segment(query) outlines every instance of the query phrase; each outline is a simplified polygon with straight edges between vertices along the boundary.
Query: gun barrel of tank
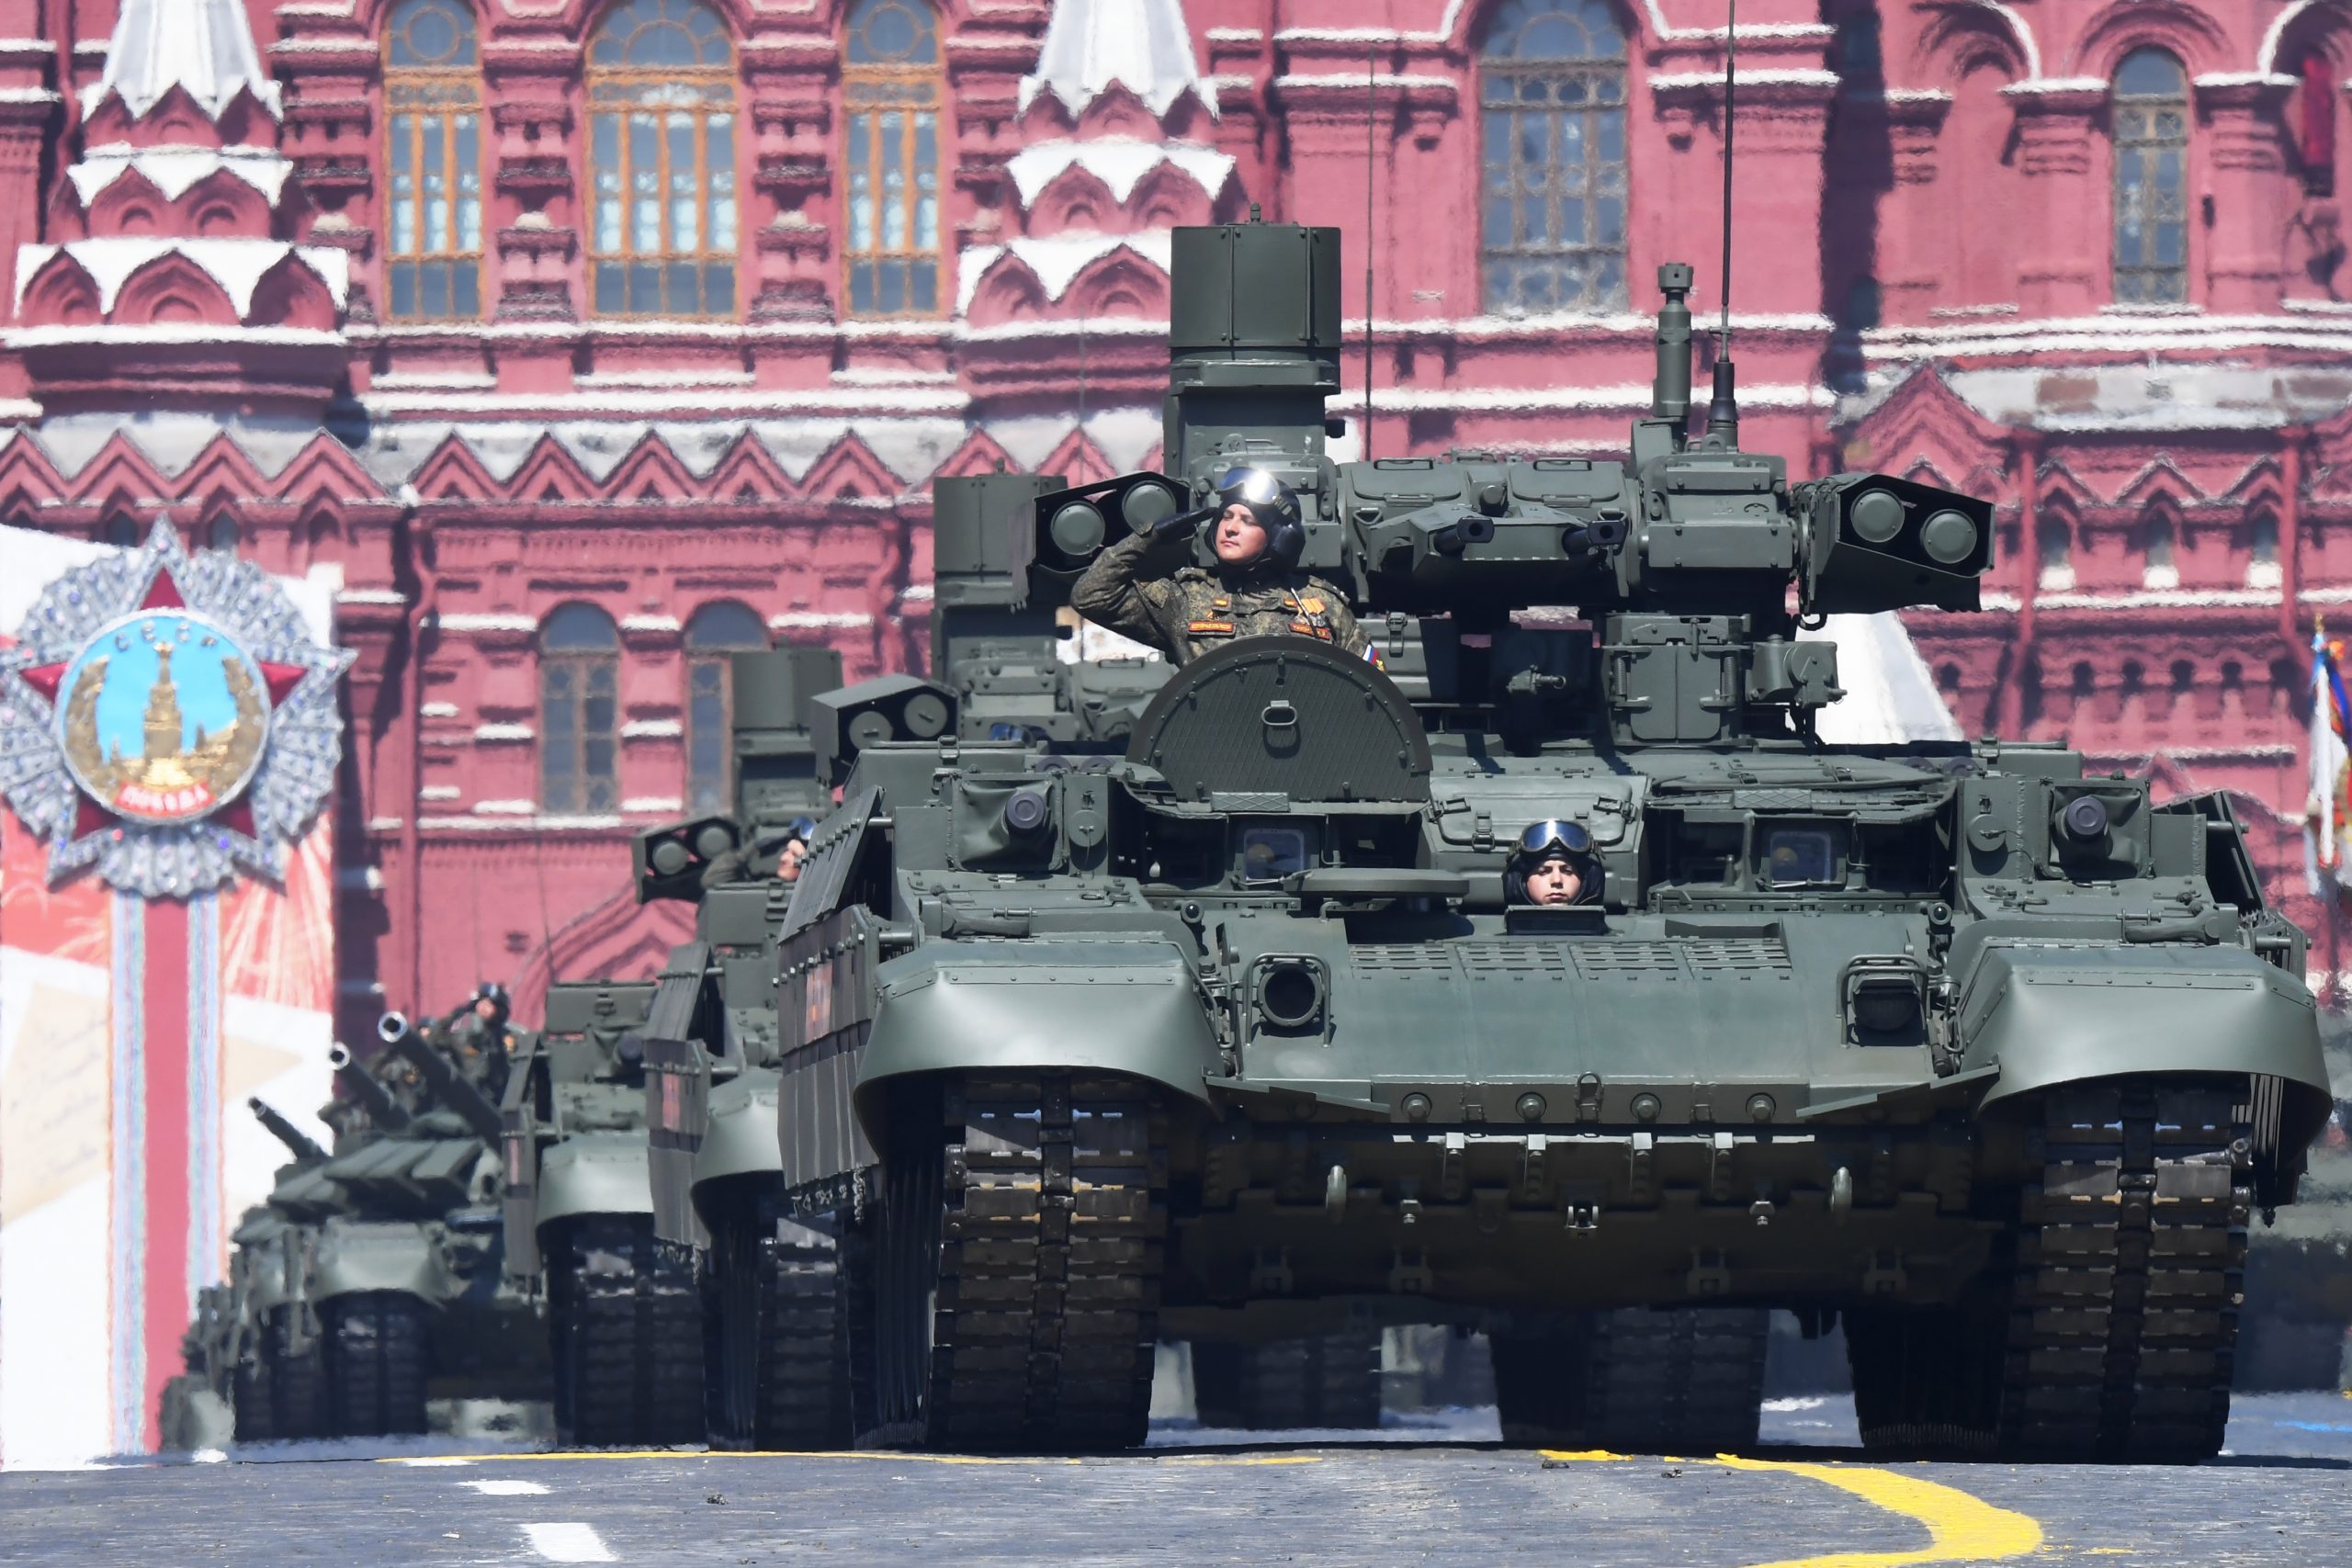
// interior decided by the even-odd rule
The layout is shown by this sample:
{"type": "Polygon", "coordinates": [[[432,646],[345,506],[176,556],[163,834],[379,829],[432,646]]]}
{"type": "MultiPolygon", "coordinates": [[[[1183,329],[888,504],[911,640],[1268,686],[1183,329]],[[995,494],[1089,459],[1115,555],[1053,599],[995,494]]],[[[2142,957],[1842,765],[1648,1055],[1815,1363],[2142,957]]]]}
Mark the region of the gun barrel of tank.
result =
{"type": "MultiPolygon", "coordinates": [[[[494,1141],[501,1135],[502,1125],[496,1108],[441,1055],[401,1020],[399,1032],[386,1036],[390,1047],[416,1067],[438,1104],[458,1114],[478,1135],[494,1141]]],[[[388,1014],[381,1031],[401,1015],[388,1014]]]]}
{"type": "Polygon", "coordinates": [[[346,1046],[338,1042],[329,1048],[329,1062],[340,1085],[365,1108],[376,1126],[388,1132],[399,1132],[410,1125],[410,1115],[392,1096],[388,1089],[356,1062],[346,1046]]]}
{"type": "Polygon", "coordinates": [[[249,1108],[265,1128],[279,1140],[298,1160],[324,1159],[327,1152],[280,1113],[257,1097],[248,1099],[249,1108]]]}

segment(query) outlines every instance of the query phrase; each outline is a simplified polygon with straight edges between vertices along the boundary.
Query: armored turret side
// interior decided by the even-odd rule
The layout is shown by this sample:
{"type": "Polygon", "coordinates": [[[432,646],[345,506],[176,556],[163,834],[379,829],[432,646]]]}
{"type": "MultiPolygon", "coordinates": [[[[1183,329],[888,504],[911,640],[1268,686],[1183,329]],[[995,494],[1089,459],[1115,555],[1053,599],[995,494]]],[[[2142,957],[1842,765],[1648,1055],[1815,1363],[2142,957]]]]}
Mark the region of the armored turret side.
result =
{"type": "MultiPolygon", "coordinates": [[[[1865,1442],[2035,1456],[2193,1459],[2221,1441],[2247,1214],[2289,1203],[2328,1101],[2298,933],[2267,909],[2225,801],[2154,802],[2144,781],[2087,777],[2072,751],[1998,743],[1831,747],[1815,720],[1841,694],[1836,644],[1797,637],[1800,620],[1923,605],[1973,610],[1994,538],[1985,502],[1879,474],[1792,482],[1780,459],[1742,451],[1726,370],[1702,436],[1690,434],[1689,267],[1665,269],[1658,389],[1623,459],[1330,462],[1322,406],[1336,378],[1336,235],[1268,224],[1176,233],[1168,471],[1036,496],[1035,558],[1079,573],[1120,533],[1176,539],[1198,519],[1197,570],[1232,568],[1232,496],[1271,498],[1302,569],[1343,588],[1377,660],[1344,659],[1310,635],[1234,640],[1179,671],[1135,721],[1125,756],[1091,768],[879,726],[834,755],[855,819],[828,826],[786,914],[776,1010],[786,1205],[842,1238],[862,1438],[964,1446],[1121,1446],[1139,1439],[1155,1336],[1250,1344],[1386,1319],[1486,1328],[1508,1431],[1554,1440],[1672,1448],[1753,1441],[1765,1308],[1846,1319],[1865,1442]]],[[[850,702],[905,713],[915,694],[891,689],[850,702]]]]}

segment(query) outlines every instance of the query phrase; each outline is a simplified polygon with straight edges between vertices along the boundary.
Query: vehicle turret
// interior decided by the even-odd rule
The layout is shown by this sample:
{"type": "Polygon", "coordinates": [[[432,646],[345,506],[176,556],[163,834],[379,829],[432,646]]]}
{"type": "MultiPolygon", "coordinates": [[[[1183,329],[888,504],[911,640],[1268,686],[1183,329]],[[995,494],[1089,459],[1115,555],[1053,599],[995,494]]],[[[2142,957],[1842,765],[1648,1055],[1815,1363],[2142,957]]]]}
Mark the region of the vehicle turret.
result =
{"type": "Polygon", "coordinates": [[[366,1111],[372,1126],[386,1133],[397,1133],[406,1128],[412,1120],[409,1112],[399,1102],[387,1087],[355,1058],[348,1047],[338,1041],[329,1046],[328,1061],[338,1083],[366,1111]]]}
{"type": "Polygon", "coordinates": [[[393,1010],[379,1017],[378,1035],[386,1046],[415,1066],[436,1107],[453,1112],[476,1136],[494,1142],[500,1137],[501,1124],[497,1109],[436,1049],[413,1029],[404,1015],[393,1010]]]}

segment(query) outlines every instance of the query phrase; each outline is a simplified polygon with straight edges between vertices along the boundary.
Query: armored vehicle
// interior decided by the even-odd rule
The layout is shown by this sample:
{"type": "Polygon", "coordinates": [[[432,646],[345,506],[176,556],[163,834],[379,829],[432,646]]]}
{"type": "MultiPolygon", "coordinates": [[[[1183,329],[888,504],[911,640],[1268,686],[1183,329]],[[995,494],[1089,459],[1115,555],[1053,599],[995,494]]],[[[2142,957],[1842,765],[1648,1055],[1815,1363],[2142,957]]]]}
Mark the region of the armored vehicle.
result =
{"type": "Polygon", "coordinates": [[[535,1354],[528,1302],[502,1287],[496,1111],[395,1012],[379,1021],[380,1040],[418,1075],[418,1108],[413,1112],[339,1043],[330,1057],[349,1099],[335,1117],[342,1129],[332,1154],[258,1099],[250,1109],[289,1151],[267,1201],[246,1213],[232,1234],[228,1280],[201,1292],[187,1339],[189,1374],[165,1389],[166,1441],[203,1441],[218,1425],[214,1401],[232,1414],[238,1441],[424,1432],[428,1393],[531,1396],[545,1383],[545,1356],[535,1354]]]}
{"type": "Polygon", "coordinates": [[[1121,528],[1158,527],[1252,466],[1301,498],[1306,569],[1344,586],[1380,663],[1302,636],[1236,640],[1195,657],[1152,699],[1119,760],[1099,772],[1048,768],[1016,743],[877,739],[862,747],[789,900],[778,949],[779,1135],[789,1212],[842,1242],[836,1321],[808,1314],[810,1349],[841,1342],[862,1440],[962,1447],[1121,1447],[1141,1438],[1156,1336],[1245,1342],[1329,1331],[1367,1314],[1485,1326],[1511,1435],[1672,1449],[1751,1437],[1766,1309],[1843,1318],[1869,1447],[2146,1460],[2201,1458],[2222,1440],[2248,1216],[2289,1202],[2329,1101],[2299,932],[2266,907],[2240,831],[2219,795],[2166,803],[2049,743],[1829,748],[1815,718],[1838,694],[1836,646],[1793,635],[1826,615],[1975,608],[1995,532],[1988,502],[1880,473],[1792,484],[1780,459],[1742,450],[1726,342],[1702,435],[1690,434],[1690,267],[1662,268],[1657,387],[1625,458],[1332,463],[1323,446],[1340,344],[1336,233],[1256,223],[1175,231],[1166,474],[1136,474],[1035,502],[1035,559],[1076,572],[1121,528]],[[1586,846],[1594,902],[1516,906],[1511,861],[1530,832],[1586,846]],[[1573,605],[1568,626],[1515,614],[1573,605]]]}
{"type": "Polygon", "coordinates": [[[1170,670],[1155,660],[1064,660],[1057,599],[1021,571],[1031,505],[1061,481],[1016,474],[943,481],[934,510],[933,680],[895,675],[842,689],[837,658],[820,668],[808,653],[739,656],[732,671],[738,757],[792,750],[794,765],[756,782],[747,769],[736,815],[645,836],[638,854],[639,897],[696,902],[696,942],[672,954],[644,1030],[657,1235],[697,1258],[707,1314],[708,1419],[713,1441],[728,1446],[806,1447],[846,1439],[845,1391],[830,1345],[809,1359],[795,1324],[811,1309],[830,1324],[837,1273],[832,1235],[785,1217],[775,1102],[779,1064],[773,974],[791,885],[770,879],[718,881],[695,869],[722,837],[740,835],[763,814],[829,812],[832,786],[860,746],[878,740],[995,739],[1069,754],[1114,751],[1170,670]]]}

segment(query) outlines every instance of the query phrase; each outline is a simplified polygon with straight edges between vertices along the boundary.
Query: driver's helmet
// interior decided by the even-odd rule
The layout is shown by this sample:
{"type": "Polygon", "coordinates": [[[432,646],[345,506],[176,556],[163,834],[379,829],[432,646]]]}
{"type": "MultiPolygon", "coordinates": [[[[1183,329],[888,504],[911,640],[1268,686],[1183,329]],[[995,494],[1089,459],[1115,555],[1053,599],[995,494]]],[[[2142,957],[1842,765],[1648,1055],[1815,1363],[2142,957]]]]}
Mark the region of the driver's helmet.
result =
{"type": "Polygon", "coordinates": [[[1247,506],[1268,536],[1267,559],[1286,570],[1296,570],[1303,554],[1306,539],[1300,501],[1295,491],[1265,469],[1244,466],[1229,468],[1218,480],[1215,491],[1221,508],[1239,504],[1247,506]]]}
{"type": "Polygon", "coordinates": [[[1589,904],[1600,902],[1605,873],[1588,828],[1571,818],[1554,818],[1532,823],[1521,833],[1510,860],[1506,874],[1507,896],[1511,904],[1528,903],[1527,876],[1548,861],[1566,860],[1582,879],[1576,903],[1589,904]]]}

